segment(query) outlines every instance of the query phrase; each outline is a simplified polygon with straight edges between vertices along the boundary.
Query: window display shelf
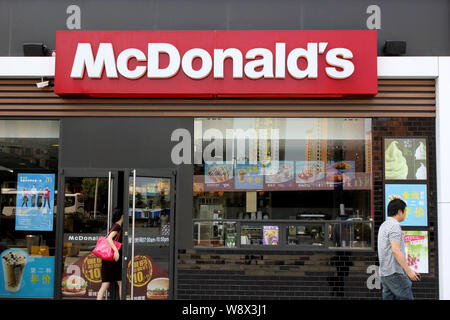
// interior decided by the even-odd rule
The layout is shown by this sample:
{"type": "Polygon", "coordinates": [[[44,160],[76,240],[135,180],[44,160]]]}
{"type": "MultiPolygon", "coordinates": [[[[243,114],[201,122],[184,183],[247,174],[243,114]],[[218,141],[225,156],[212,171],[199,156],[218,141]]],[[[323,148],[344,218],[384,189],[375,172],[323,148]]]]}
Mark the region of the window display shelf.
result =
{"type": "Polygon", "coordinates": [[[194,246],[198,248],[207,247],[240,248],[270,249],[274,248],[293,249],[317,249],[374,250],[370,243],[373,243],[373,221],[360,219],[336,220],[252,220],[245,219],[235,220],[195,219],[194,224],[194,246]]]}

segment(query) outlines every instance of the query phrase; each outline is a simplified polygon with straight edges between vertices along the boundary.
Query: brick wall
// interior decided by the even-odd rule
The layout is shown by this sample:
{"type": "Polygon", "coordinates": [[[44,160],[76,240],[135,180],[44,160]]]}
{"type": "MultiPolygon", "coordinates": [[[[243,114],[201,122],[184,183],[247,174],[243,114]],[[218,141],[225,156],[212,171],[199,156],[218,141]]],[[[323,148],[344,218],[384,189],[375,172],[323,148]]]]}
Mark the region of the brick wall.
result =
{"type": "MultiPolygon", "coordinates": [[[[375,288],[369,289],[367,283],[374,284],[373,272],[367,269],[372,265],[378,265],[377,252],[339,251],[274,251],[198,249],[179,249],[178,254],[176,291],[178,299],[247,299],[251,300],[266,299],[381,299],[381,290],[375,288]]],[[[375,226],[375,247],[379,225],[384,221],[382,136],[428,136],[429,214],[430,247],[429,275],[422,275],[422,282],[413,284],[413,293],[417,299],[438,299],[437,258],[436,166],[435,137],[435,118],[374,118],[372,123],[373,129],[373,166],[374,188],[373,202],[375,226]]]]}

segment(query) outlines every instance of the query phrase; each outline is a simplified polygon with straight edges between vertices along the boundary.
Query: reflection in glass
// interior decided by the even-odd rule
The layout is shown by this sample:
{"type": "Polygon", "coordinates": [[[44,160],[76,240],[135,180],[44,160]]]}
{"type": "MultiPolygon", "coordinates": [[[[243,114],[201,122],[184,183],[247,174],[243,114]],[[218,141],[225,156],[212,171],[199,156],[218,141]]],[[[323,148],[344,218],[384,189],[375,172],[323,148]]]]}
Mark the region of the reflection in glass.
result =
{"type": "Polygon", "coordinates": [[[134,245],[129,251],[129,262],[127,266],[126,289],[126,299],[143,300],[160,300],[169,298],[170,250],[170,239],[172,212],[171,213],[170,179],[162,178],[143,177],[137,176],[135,187],[133,177],[129,177],[129,221],[130,229],[129,246],[134,245]],[[133,197],[134,193],[135,214],[133,226],[133,197]],[[134,256],[131,260],[132,251],[134,251],[134,256]],[[130,289],[133,280],[133,290],[130,289]]]}
{"type": "Polygon", "coordinates": [[[64,267],[62,279],[62,297],[65,299],[95,299],[101,285],[101,259],[92,254],[99,236],[105,236],[107,232],[108,206],[108,178],[98,177],[73,177],[65,179],[65,200],[63,261],[64,267]]]}
{"type": "MultiPolygon", "coordinates": [[[[260,225],[254,230],[244,227],[244,223],[267,220],[288,221],[294,227],[305,225],[312,221],[339,221],[343,219],[361,219],[368,222],[373,222],[372,203],[372,146],[371,119],[352,118],[198,118],[194,122],[195,159],[193,188],[194,200],[194,242],[196,246],[225,246],[225,235],[219,232],[219,239],[213,231],[220,226],[205,220],[216,220],[213,213],[221,211],[221,219],[238,222],[241,234],[240,245],[264,245],[263,229],[260,225]],[[256,200],[248,195],[256,192],[256,200]]],[[[308,241],[299,235],[298,239],[291,238],[286,244],[290,246],[310,244],[326,246],[327,242],[323,236],[315,241],[308,241]]],[[[279,231],[282,238],[289,231],[282,227],[279,231]]],[[[322,229],[318,234],[325,234],[325,224],[320,224],[322,229]]],[[[373,245],[369,239],[368,246],[373,245]]]]}
{"type": "MultiPolygon", "coordinates": [[[[53,231],[16,231],[16,210],[18,174],[54,174],[57,180],[59,141],[59,121],[37,120],[0,120],[0,253],[6,258],[14,256],[26,256],[26,268],[20,273],[15,274],[16,283],[11,283],[12,287],[6,288],[2,282],[0,285],[8,291],[12,289],[14,297],[53,297],[54,258],[55,254],[56,198],[54,203],[53,218],[53,231]],[[33,292],[31,279],[37,278],[45,280],[37,283],[33,292]],[[36,269],[38,265],[45,266],[45,268],[36,269]],[[36,270],[35,274],[31,272],[32,268],[36,270]],[[27,289],[22,288],[25,284],[27,289]]],[[[43,203],[42,193],[34,198],[35,205],[41,209],[43,203]]],[[[31,203],[33,195],[32,194],[27,202],[31,203]]],[[[55,186],[59,182],[55,181],[55,186]]]]}

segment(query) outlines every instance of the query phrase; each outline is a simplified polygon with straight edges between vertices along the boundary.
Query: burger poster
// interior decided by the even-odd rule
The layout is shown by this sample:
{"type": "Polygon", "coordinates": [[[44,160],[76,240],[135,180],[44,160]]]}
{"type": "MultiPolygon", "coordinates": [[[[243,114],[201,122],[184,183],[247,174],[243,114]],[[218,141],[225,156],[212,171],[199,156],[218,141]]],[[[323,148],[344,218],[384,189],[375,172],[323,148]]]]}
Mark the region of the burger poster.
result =
{"type": "Polygon", "coordinates": [[[409,267],[413,270],[419,273],[428,273],[428,231],[403,231],[407,261],[409,267]]]}
{"type": "Polygon", "coordinates": [[[144,300],[148,299],[153,300],[159,300],[168,299],[169,295],[169,279],[167,273],[152,260],[149,255],[136,254],[134,258],[134,267],[133,280],[131,269],[132,271],[131,260],[128,264],[127,273],[127,299],[131,298],[130,294],[131,290],[131,280],[134,283],[133,294],[135,300],[144,300]]]}
{"type": "MultiPolygon", "coordinates": [[[[101,259],[91,253],[88,253],[69,266],[63,274],[62,283],[62,294],[64,298],[85,299],[96,299],[99,290],[101,286],[101,259]]],[[[133,280],[134,284],[133,293],[134,299],[140,300],[153,299],[168,299],[169,285],[169,281],[167,273],[159,266],[155,263],[151,257],[147,255],[136,254],[134,260],[134,269],[133,280]]],[[[130,299],[131,285],[131,260],[128,265],[126,282],[127,288],[127,299],[130,299]]]]}

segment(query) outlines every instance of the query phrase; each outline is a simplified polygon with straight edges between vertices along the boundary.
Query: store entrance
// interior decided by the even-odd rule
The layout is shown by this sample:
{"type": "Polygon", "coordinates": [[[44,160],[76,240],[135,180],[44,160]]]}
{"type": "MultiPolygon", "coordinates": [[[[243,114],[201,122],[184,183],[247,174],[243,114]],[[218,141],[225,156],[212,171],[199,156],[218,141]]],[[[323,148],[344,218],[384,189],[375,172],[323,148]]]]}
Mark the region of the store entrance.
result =
{"type": "Polygon", "coordinates": [[[175,172],[170,169],[73,169],[67,168],[61,171],[58,190],[63,190],[58,195],[58,212],[65,212],[59,219],[58,232],[59,237],[61,268],[57,268],[56,297],[64,299],[97,299],[97,295],[102,283],[102,261],[91,253],[99,236],[105,236],[114,224],[114,211],[121,210],[124,214],[122,229],[122,289],[120,293],[116,282],[112,283],[104,298],[113,300],[120,299],[138,300],[159,299],[169,299],[173,297],[174,230],[174,206],[175,172]],[[73,195],[68,202],[68,195],[73,195]]]}

